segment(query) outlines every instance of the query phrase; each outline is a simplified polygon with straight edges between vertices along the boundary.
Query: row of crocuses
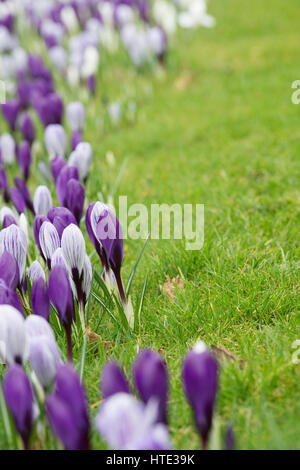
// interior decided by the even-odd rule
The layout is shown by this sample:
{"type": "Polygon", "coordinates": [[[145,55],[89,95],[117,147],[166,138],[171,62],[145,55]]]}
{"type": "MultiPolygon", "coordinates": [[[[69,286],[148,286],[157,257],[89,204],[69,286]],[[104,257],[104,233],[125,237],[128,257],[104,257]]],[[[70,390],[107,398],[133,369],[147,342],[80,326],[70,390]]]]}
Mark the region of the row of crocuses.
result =
{"type": "MultiPolygon", "coordinates": [[[[80,102],[72,102],[64,109],[63,99],[56,93],[52,76],[41,57],[27,54],[19,45],[11,18],[1,23],[14,39],[10,54],[17,59],[15,74],[15,97],[2,106],[3,115],[12,131],[0,137],[1,160],[0,183],[5,203],[12,203],[20,217],[8,206],[1,208],[0,260],[0,353],[5,366],[2,388],[7,408],[2,404],[3,421],[10,444],[15,445],[14,434],[6,414],[8,408],[25,448],[34,445],[35,435],[43,440],[43,423],[48,420],[54,432],[66,449],[85,449],[90,448],[91,418],[83,384],[72,363],[72,349],[80,328],[86,336],[86,306],[90,293],[94,269],[86,252],[82,218],[85,212],[85,226],[103,268],[103,279],[109,292],[118,290],[128,327],[133,327],[133,310],[125,294],[121,277],[121,269],[123,258],[123,244],[121,227],[114,213],[101,201],[90,203],[85,211],[85,190],[92,158],[91,144],[82,141],[85,116],[85,109],[80,102]],[[36,114],[45,128],[44,139],[45,147],[50,157],[50,166],[59,206],[54,206],[51,194],[47,186],[39,186],[32,197],[27,186],[32,160],[32,150],[36,134],[32,111],[36,114]],[[59,348],[50,321],[60,321],[66,335],[67,357],[59,348]],[[15,176],[13,186],[9,185],[6,169],[17,157],[22,177],[15,176]],[[64,113],[71,132],[70,145],[63,124],[64,113]],[[30,211],[34,216],[33,227],[28,226],[30,211]],[[34,243],[38,249],[29,251],[28,247],[34,243]],[[31,253],[35,253],[36,259],[32,261],[31,253]],[[72,151],[66,160],[69,147],[72,151]]],[[[95,421],[95,426],[109,447],[120,449],[168,449],[172,447],[167,426],[168,376],[165,364],[157,353],[147,350],[139,355],[132,371],[140,400],[130,393],[128,383],[119,366],[111,361],[104,366],[101,382],[103,401],[95,421]]],[[[194,411],[196,424],[201,436],[203,448],[206,447],[211,426],[218,381],[218,364],[213,356],[201,343],[185,357],[182,374],[185,393],[194,411]]],[[[232,436],[229,430],[226,446],[232,447],[232,436]]]]}

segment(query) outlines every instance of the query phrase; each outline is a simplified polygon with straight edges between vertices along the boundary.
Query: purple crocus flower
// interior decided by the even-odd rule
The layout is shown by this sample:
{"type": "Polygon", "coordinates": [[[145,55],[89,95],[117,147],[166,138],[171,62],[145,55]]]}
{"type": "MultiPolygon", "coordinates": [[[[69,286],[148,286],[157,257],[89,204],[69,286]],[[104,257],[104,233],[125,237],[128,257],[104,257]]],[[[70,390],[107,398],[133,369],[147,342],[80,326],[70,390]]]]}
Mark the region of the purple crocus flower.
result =
{"type": "Polygon", "coordinates": [[[8,287],[2,279],[0,279],[0,305],[9,305],[13,307],[17,310],[24,316],[23,308],[20,300],[17,294],[14,289],[8,287]]]}
{"type": "Polygon", "coordinates": [[[21,132],[24,139],[24,140],[28,142],[30,146],[31,146],[35,138],[35,127],[33,121],[28,113],[25,113],[22,119],[21,126],[21,132]]]}
{"type": "Polygon", "coordinates": [[[31,302],[33,313],[36,315],[40,315],[48,321],[50,314],[50,302],[48,293],[48,289],[45,280],[41,277],[34,281],[32,286],[31,295],[31,302]]]}
{"type": "Polygon", "coordinates": [[[81,181],[86,182],[89,172],[93,154],[92,149],[89,143],[85,142],[80,142],[76,147],[76,148],[71,154],[68,161],[69,165],[74,166],[78,169],[78,174],[81,181]]]}
{"type": "Polygon", "coordinates": [[[26,182],[28,178],[30,170],[31,160],[31,153],[30,144],[25,140],[18,146],[17,155],[18,162],[21,170],[25,180],[26,182]]]}
{"type": "Polygon", "coordinates": [[[31,199],[30,193],[27,186],[25,181],[18,177],[16,177],[14,178],[15,184],[16,186],[21,193],[26,204],[26,205],[31,212],[34,213],[34,210],[33,205],[31,199]]]}
{"type": "Polygon", "coordinates": [[[39,243],[43,256],[47,263],[49,270],[51,267],[51,258],[56,249],[60,246],[60,239],[57,231],[54,225],[47,221],[41,225],[39,232],[39,243]]]}
{"type": "Polygon", "coordinates": [[[40,216],[35,216],[34,220],[34,224],[33,229],[35,241],[40,253],[42,257],[46,260],[43,253],[40,243],[39,236],[40,230],[43,223],[49,221],[47,218],[48,217],[40,216]]]}
{"type": "Polygon", "coordinates": [[[3,389],[5,400],[9,410],[11,413],[15,423],[17,431],[21,435],[25,449],[29,449],[29,441],[33,423],[33,408],[34,398],[32,388],[28,378],[22,367],[16,364],[9,367],[4,377],[3,384],[3,389]]]}
{"type": "Polygon", "coordinates": [[[11,187],[10,194],[11,200],[14,205],[16,209],[19,214],[24,213],[26,209],[26,204],[22,194],[17,187],[11,187]]]}
{"type": "Polygon", "coordinates": [[[15,131],[17,118],[20,110],[20,105],[19,101],[15,100],[9,100],[4,104],[2,104],[2,112],[4,117],[8,123],[12,131],[15,131]]]}
{"type": "Polygon", "coordinates": [[[78,144],[82,142],[82,131],[80,130],[76,130],[72,132],[71,139],[71,146],[72,150],[75,150],[78,145],[78,144]]]}
{"type": "Polygon", "coordinates": [[[33,102],[34,109],[35,109],[44,126],[46,127],[50,125],[60,125],[62,120],[63,112],[63,102],[61,97],[55,93],[51,93],[44,97],[39,94],[35,94],[33,102]]]}
{"type": "Polygon", "coordinates": [[[66,188],[65,199],[65,206],[73,213],[78,225],[80,222],[83,212],[85,193],[84,189],[80,182],[75,179],[70,179],[67,184],[66,188]]]}
{"type": "Polygon", "coordinates": [[[35,192],[33,200],[33,204],[34,210],[36,215],[40,215],[47,216],[48,212],[52,206],[52,197],[50,192],[47,186],[41,185],[42,186],[38,186],[35,192]]]}
{"type": "Polygon", "coordinates": [[[120,367],[116,362],[111,361],[106,363],[102,371],[101,384],[101,389],[104,400],[105,399],[117,393],[129,393],[129,389],[127,381],[123,372],[120,367]]]}
{"type": "Polygon", "coordinates": [[[61,171],[67,164],[66,160],[62,157],[54,157],[51,161],[50,163],[52,176],[53,176],[54,182],[56,182],[59,175],[61,171]]]}
{"type": "Polygon", "coordinates": [[[44,137],[46,148],[51,159],[55,157],[63,157],[65,154],[67,142],[64,128],[59,124],[51,124],[46,127],[44,137]]]}
{"type": "Polygon", "coordinates": [[[4,216],[2,226],[3,229],[9,227],[9,226],[15,224],[13,225],[18,225],[17,221],[16,221],[15,217],[9,214],[8,214],[4,216]]]}
{"type": "Polygon", "coordinates": [[[166,366],[160,355],[152,350],[143,350],[139,355],[134,365],[133,372],[135,383],[141,398],[145,404],[151,399],[157,401],[158,408],[157,421],[167,424],[167,410],[168,388],[168,376],[166,366]]]}
{"type": "Polygon", "coordinates": [[[45,281],[45,274],[43,269],[40,263],[36,260],[30,265],[28,272],[28,276],[32,284],[37,280],[40,278],[44,279],[45,281]]]}
{"type": "MultiPolygon", "coordinates": [[[[9,193],[8,181],[6,172],[2,165],[0,163],[0,191],[3,190],[3,194],[5,202],[9,202],[10,198],[9,193]]],[[[1,158],[1,154],[0,156],[1,158]]]]}
{"type": "Polygon", "coordinates": [[[0,257],[0,278],[5,282],[6,286],[14,290],[16,289],[19,283],[19,269],[18,264],[15,258],[8,251],[4,251],[0,257]]]}
{"type": "Polygon", "coordinates": [[[48,419],[55,433],[62,442],[64,446],[67,450],[85,450],[89,449],[89,419],[87,411],[87,402],[84,389],[81,384],[78,376],[71,366],[67,365],[63,365],[58,368],[54,393],[48,397],[46,402],[48,419]]]}
{"type": "Polygon", "coordinates": [[[20,279],[20,285],[22,285],[25,277],[26,256],[27,252],[27,240],[25,232],[21,228],[13,224],[8,227],[1,230],[0,235],[0,255],[5,251],[9,252],[14,257],[18,264],[20,279]]]}
{"type": "Polygon", "coordinates": [[[218,384],[218,363],[214,356],[206,347],[204,343],[200,342],[187,354],[183,364],[182,376],[183,382],[186,395],[192,407],[194,413],[196,425],[201,435],[203,448],[206,448],[209,434],[212,424],[212,419],[218,384]]]}
{"type": "Polygon", "coordinates": [[[72,321],[74,317],[74,304],[72,291],[66,270],[60,265],[56,265],[50,270],[49,281],[49,297],[51,302],[57,311],[61,322],[64,328],[65,328],[68,345],[68,358],[71,363],[72,361],[72,350],[71,327],[72,321]]]}
{"type": "Polygon", "coordinates": [[[56,228],[60,238],[61,239],[63,231],[68,225],[73,224],[77,225],[77,222],[74,216],[70,210],[64,207],[57,207],[53,206],[49,211],[48,214],[48,218],[53,224],[56,228]]]}
{"type": "Polygon", "coordinates": [[[87,86],[89,90],[92,95],[95,95],[96,91],[96,79],[95,75],[91,75],[87,80],[87,86]]]}
{"type": "Polygon", "coordinates": [[[75,180],[79,181],[79,177],[77,168],[73,166],[71,166],[65,165],[61,170],[57,178],[56,183],[56,187],[57,197],[61,206],[66,206],[67,200],[67,185],[70,180],[75,180]]]}

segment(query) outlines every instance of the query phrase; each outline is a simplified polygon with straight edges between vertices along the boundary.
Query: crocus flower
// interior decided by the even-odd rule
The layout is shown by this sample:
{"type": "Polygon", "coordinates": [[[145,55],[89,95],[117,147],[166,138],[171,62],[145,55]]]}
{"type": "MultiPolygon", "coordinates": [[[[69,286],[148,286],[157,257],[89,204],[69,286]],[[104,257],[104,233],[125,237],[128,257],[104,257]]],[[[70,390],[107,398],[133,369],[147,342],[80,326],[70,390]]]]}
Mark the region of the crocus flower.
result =
{"type": "Polygon", "coordinates": [[[65,269],[66,273],[68,273],[68,269],[64,258],[62,248],[60,247],[56,249],[56,250],[53,254],[51,260],[51,268],[52,268],[57,265],[59,265],[65,269]]]}
{"type": "Polygon", "coordinates": [[[63,157],[65,154],[67,142],[64,128],[59,124],[51,124],[46,127],[44,137],[46,148],[51,159],[55,157],[63,157]]]}
{"type": "Polygon", "coordinates": [[[44,279],[45,281],[45,273],[40,263],[36,260],[30,265],[28,272],[28,276],[32,284],[37,280],[40,278],[44,279]]]}
{"type": "Polygon", "coordinates": [[[35,138],[35,127],[33,121],[28,113],[25,113],[22,119],[21,124],[21,132],[24,139],[24,140],[28,142],[30,146],[31,146],[35,138]]]}
{"type": "Polygon", "coordinates": [[[111,361],[106,363],[102,371],[101,382],[101,389],[104,400],[105,399],[117,393],[129,393],[129,389],[128,384],[123,372],[120,367],[116,362],[111,361]]]}
{"type": "Polygon", "coordinates": [[[46,217],[42,216],[35,216],[34,220],[34,224],[33,229],[35,241],[38,248],[42,257],[46,260],[43,253],[40,243],[39,237],[40,229],[44,222],[49,221],[46,217]]]}
{"type": "Polygon", "coordinates": [[[69,165],[74,166],[78,169],[78,174],[81,181],[86,181],[88,176],[91,163],[92,159],[92,149],[89,143],[85,142],[80,142],[75,149],[71,154],[68,161],[69,165]]]}
{"type": "Polygon", "coordinates": [[[75,179],[70,179],[67,183],[65,197],[65,206],[73,213],[76,220],[79,225],[83,212],[85,194],[84,189],[80,182],[75,179]]]}
{"type": "Polygon", "coordinates": [[[20,300],[15,290],[7,286],[4,281],[0,278],[0,305],[9,305],[13,307],[17,310],[23,315],[24,315],[23,308],[20,300]]]}
{"type": "Polygon", "coordinates": [[[50,302],[48,293],[48,289],[45,280],[41,277],[34,281],[32,285],[31,294],[31,302],[33,313],[41,316],[47,320],[49,320],[50,312],[50,302]]]}
{"type": "Polygon", "coordinates": [[[62,157],[55,157],[51,160],[50,164],[51,168],[51,172],[54,180],[56,182],[57,179],[60,173],[60,172],[67,164],[66,160],[62,157]]]}
{"type": "Polygon", "coordinates": [[[33,410],[34,398],[32,388],[28,378],[22,367],[16,364],[11,366],[10,366],[5,375],[3,382],[3,390],[6,403],[15,423],[17,431],[21,436],[26,450],[29,446],[29,440],[33,424],[33,410]]]}
{"type": "Polygon", "coordinates": [[[81,102],[70,102],[66,108],[66,117],[68,125],[72,132],[74,131],[81,130],[83,129],[85,121],[85,112],[84,107],[81,102]]]}
{"type": "Polygon", "coordinates": [[[18,264],[16,260],[12,254],[4,250],[0,257],[0,278],[5,282],[6,286],[14,290],[16,289],[19,283],[19,269],[18,264]]]}
{"type": "MultiPolygon", "coordinates": [[[[2,165],[0,163],[0,192],[2,189],[5,202],[9,202],[10,198],[9,193],[8,181],[6,172],[2,165]]],[[[1,160],[1,146],[0,148],[0,162],[1,160]]]]}
{"type": "Polygon", "coordinates": [[[38,186],[34,194],[33,203],[34,210],[36,215],[40,215],[47,216],[48,212],[52,206],[52,199],[51,194],[47,186],[41,185],[42,186],[38,186]]]}
{"type": "Polygon", "coordinates": [[[48,218],[53,224],[56,228],[58,232],[60,239],[61,239],[63,231],[68,225],[73,224],[77,225],[77,222],[72,212],[68,209],[64,207],[57,207],[53,206],[48,212],[48,218]]]}
{"type": "Polygon", "coordinates": [[[75,150],[79,143],[82,142],[82,131],[78,130],[74,131],[73,130],[71,137],[71,146],[72,150],[75,150]]]}
{"type": "Polygon", "coordinates": [[[204,343],[199,342],[187,355],[184,361],[182,375],[185,392],[188,399],[193,409],[196,425],[201,435],[203,448],[205,449],[212,424],[212,419],[218,383],[218,363],[214,356],[206,347],[204,343]]]}
{"type": "Polygon", "coordinates": [[[15,158],[16,147],[15,142],[13,138],[10,134],[6,133],[5,133],[0,136],[0,150],[1,162],[5,165],[10,165],[14,162],[15,158]]]}
{"type": "Polygon", "coordinates": [[[16,177],[14,178],[15,184],[16,186],[21,193],[26,204],[26,205],[30,211],[34,213],[34,210],[33,205],[31,199],[30,193],[27,186],[25,181],[18,177],[16,177]]]}
{"type": "Polygon", "coordinates": [[[2,112],[4,117],[8,123],[12,131],[14,131],[16,127],[16,123],[19,111],[20,111],[20,105],[19,101],[15,100],[8,100],[6,103],[2,104],[2,112]]]}
{"type": "Polygon", "coordinates": [[[140,396],[144,403],[148,403],[151,399],[156,401],[158,406],[157,422],[167,423],[167,411],[168,385],[168,376],[166,366],[159,354],[150,350],[144,350],[139,355],[134,365],[133,371],[135,383],[140,396]]]}
{"type": "Polygon", "coordinates": [[[87,82],[87,86],[89,90],[92,95],[95,95],[96,91],[96,79],[95,75],[92,75],[88,77],[87,82]]]}
{"type": "Polygon", "coordinates": [[[17,309],[10,305],[0,305],[0,356],[9,364],[15,364],[13,363],[23,364],[27,358],[28,348],[28,342],[24,326],[24,317],[17,309]]]}
{"type": "Polygon", "coordinates": [[[16,209],[19,214],[24,213],[26,209],[26,204],[22,194],[17,187],[11,187],[10,194],[11,200],[14,205],[16,209]]]}
{"type": "Polygon", "coordinates": [[[0,255],[5,251],[9,252],[14,257],[18,264],[20,280],[20,285],[23,282],[25,275],[26,258],[27,250],[27,239],[26,235],[23,230],[19,227],[13,224],[8,227],[4,229],[0,232],[0,255]]]}
{"type": "Polygon", "coordinates": [[[99,409],[95,422],[96,428],[111,448],[121,450],[166,450],[171,449],[171,444],[169,438],[167,429],[165,425],[156,423],[156,407],[152,402],[146,406],[127,393],[116,393],[106,399],[99,409]]]}
{"type": "Polygon", "coordinates": [[[64,446],[67,450],[87,450],[89,447],[89,419],[87,411],[87,402],[84,390],[76,373],[69,365],[62,365],[58,368],[54,393],[48,397],[46,402],[48,419],[55,433],[62,442],[64,446]]]}
{"type": "Polygon", "coordinates": [[[46,96],[42,96],[39,92],[33,95],[32,103],[34,108],[41,120],[45,127],[52,125],[60,125],[62,120],[63,112],[63,102],[60,96],[55,93],[47,94],[46,96]]]}
{"type": "Polygon", "coordinates": [[[79,180],[78,171],[76,167],[66,165],[60,171],[56,181],[56,187],[57,197],[61,206],[63,206],[67,207],[67,193],[68,195],[67,186],[68,182],[73,179],[75,180],[79,180]]]}
{"type": "Polygon", "coordinates": [[[47,263],[49,270],[51,267],[51,258],[56,249],[60,246],[60,239],[57,231],[54,225],[47,221],[41,225],[39,232],[39,243],[44,257],[47,263]]]}
{"type": "Polygon", "coordinates": [[[15,217],[12,216],[8,214],[6,215],[5,215],[3,220],[2,227],[2,228],[6,228],[14,224],[14,225],[18,225],[17,221],[16,221],[15,217]]]}
{"type": "Polygon", "coordinates": [[[31,151],[29,143],[26,140],[22,142],[21,143],[18,147],[17,155],[18,161],[20,167],[25,180],[27,180],[29,176],[31,161],[31,151]]]}
{"type": "Polygon", "coordinates": [[[50,270],[49,281],[49,297],[51,302],[57,311],[61,322],[64,328],[65,328],[68,346],[68,355],[69,361],[72,361],[72,351],[71,328],[72,321],[74,317],[74,308],[73,295],[72,291],[66,270],[60,265],[56,265],[50,270]]]}

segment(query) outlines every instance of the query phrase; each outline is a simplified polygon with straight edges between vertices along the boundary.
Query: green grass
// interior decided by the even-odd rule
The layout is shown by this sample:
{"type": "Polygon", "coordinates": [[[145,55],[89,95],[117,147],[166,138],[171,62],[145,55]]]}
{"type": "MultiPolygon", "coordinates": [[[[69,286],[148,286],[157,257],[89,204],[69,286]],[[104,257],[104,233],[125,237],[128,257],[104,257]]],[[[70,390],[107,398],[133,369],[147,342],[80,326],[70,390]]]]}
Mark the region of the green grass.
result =
{"type": "MultiPolygon", "coordinates": [[[[162,74],[147,70],[135,73],[124,54],[102,58],[102,67],[96,99],[87,105],[88,121],[85,138],[92,143],[95,154],[87,195],[89,201],[97,199],[97,192],[108,193],[110,184],[115,181],[123,161],[128,160],[117,194],[127,195],[129,204],[139,202],[149,206],[153,203],[205,203],[205,241],[201,251],[186,251],[182,241],[150,241],[139,267],[133,286],[133,301],[137,301],[147,272],[148,281],[139,334],[123,334],[93,299],[91,303],[91,325],[104,340],[113,342],[111,349],[100,346],[96,354],[88,348],[84,378],[94,413],[101,398],[98,385],[100,372],[105,361],[113,357],[124,366],[131,380],[131,367],[138,351],[146,346],[159,350],[167,362],[171,381],[170,404],[170,426],[174,447],[181,449],[199,448],[199,441],[192,424],[191,414],[182,392],[180,374],[182,359],[187,350],[200,338],[210,345],[223,346],[235,355],[236,361],[222,363],[217,411],[221,426],[233,421],[239,449],[300,449],[300,366],[292,363],[292,342],[300,337],[299,314],[299,253],[300,106],[291,104],[291,83],[299,77],[298,17],[300,8],[296,0],[286,2],[253,0],[251,4],[237,0],[211,0],[209,10],[217,18],[217,25],[213,30],[180,31],[171,42],[167,71],[162,74]],[[102,99],[128,101],[137,100],[137,121],[132,124],[125,120],[115,128],[108,123],[102,99]],[[176,276],[180,269],[185,278],[184,288],[177,290],[174,302],[159,291],[167,276],[176,276]],[[117,159],[115,167],[109,166],[104,155],[111,150],[117,159]]],[[[126,280],[143,243],[129,240],[126,244],[123,274],[126,280]]],[[[71,99],[75,95],[59,82],[60,91],[71,99]]],[[[96,447],[104,446],[94,432],[93,442],[96,447]]],[[[79,367],[81,348],[75,351],[76,362],[79,367]]],[[[56,446],[52,439],[46,446],[56,446]]]]}

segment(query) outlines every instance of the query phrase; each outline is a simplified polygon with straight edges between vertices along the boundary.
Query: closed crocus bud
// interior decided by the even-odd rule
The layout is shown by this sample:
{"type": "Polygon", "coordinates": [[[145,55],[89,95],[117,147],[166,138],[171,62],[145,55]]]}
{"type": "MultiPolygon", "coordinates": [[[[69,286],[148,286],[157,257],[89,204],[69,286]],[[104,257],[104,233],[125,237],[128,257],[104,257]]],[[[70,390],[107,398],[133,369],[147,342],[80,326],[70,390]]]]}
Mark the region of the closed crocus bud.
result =
{"type": "Polygon", "coordinates": [[[13,256],[17,262],[19,270],[20,284],[22,284],[25,276],[26,257],[27,251],[27,240],[26,235],[23,230],[19,227],[13,224],[8,227],[4,229],[0,232],[0,255],[5,251],[9,252],[13,256]]]}
{"type": "Polygon", "coordinates": [[[157,422],[167,423],[167,410],[168,388],[168,376],[165,364],[159,354],[150,350],[144,350],[139,355],[134,365],[133,371],[135,383],[141,398],[145,404],[152,399],[156,401],[158,406],[157,422]]]}
{"type": "Polygon", "coordinates": [[[171,449],[171,445],[166,426],[160,424],[156,424],[156,407],[150,403],[146,406],[127,393],[116,393],[106,399],[99,409],[95,422],[96,428],[103,438],[108,444],[110,448],[121,450],[156,450],[171,449]]]}
{"type": "Polygon", "coordinates": [[[63,74],[64,74],[66,70],[67,60],[67,55],[65,49],[61,46],[54,46],[56,47],[51,47],[49,50],[49,57],[53,65],[63,74]]]}
{"type": "Polygon", "coordinates": [[[120,367],[116,362],[111,361],[106,363],[102,371],[101,382],[101,389],[104,400],[105,399],[117,393],[129,393],[129,389],[127,381],[120,367]]]}
{"type": "Polygon", "coordinates": [[[84,189],[80,182],[74,179],[68,181],[66,188],[65,202],[66,207],[73,213],[78,225],[79,225],[83,212],[84,203],[85,195],[84,189]]]}
{"type": "Polygon", "coordinates": [[[89,420],[87,410],[87,403],[84,390],[76,373],[69,365],[62,365],[58,368],[55,386],[55,392],[47,398],[46,402],[48,419],[54,432],[61,441],[67,450],[85,450],[89,449],[89,420]]]}
{"type": "Polygon", "coordinates": [[[67,273],[64,267],[57,264],[51,269],[49,277],[49,287],[48,291],[50,300],[57,311],[61,322],[65,329],[68,345],[68,355],[69,361],[72,361],[72,351],[71,328],[72,321],[74,317],[74,306],[73,295],[67,273]]]}
{"type": "Polygon", "coordinates": [[[81,102],[70,102],[66,108],[66,117],[68,125],[72,132],[74,131],[81,130],[83,129],[85,121],[85,111],[84,107],[81,102]]]}
{"type": "Polygon", "coordinates": [[[95,95],[96,91],[96,79],[95,75],[92,75],[88,77],[87,81],[87,85],[88,89],[92,95],[95,95]]]}
{"type": "Polygon", "coordinates": [[[13,138],[10,134],[6,133],[5,133],[0,136],[0,150],[1,160],[4,165],[10,165],[14,162],[15,158],[16,147],[15,142],[13,138]]]}
{"type": "Polygon", "coordinates": [[[82,140],[82,131],[78,130],[74,131],[73,130],[71,137],[71,146],[72,150],[75,150],[77,146],[82,140]]]}
{"type": "Polygon", "coordinates": [[[5,375],[3,382],[3,392],[7,406],[14,420],[17,431],[21,435],[25,449],[29,449],[29,440],[33,423],[33,412],[34,398],[32,388],[28,378],[22,367],[19,364],[10,366],[5,375]]]}
{"type": "Polygon", "coordinates": [[[50,302],[48,293],[48,289],[45,281],[41,276],[39,279],[35,280],[32,286],[31,295],[31,302],[33,313],[36,315],[40,315],[48,321],[50,314],[50,302]]]}
{"type": "Polygon", "coordinates": [[[14,178],[15,184],[16,186],[21,193],[28,209],[32,212],[34,213],[33,205],[31,199],[30,193],[27,186],[25,181],[18,177],[16,177],[14,178]]]}
{"type": "Polygon", "coordinates": [[[212,419],[218,384],[218,363],[214,356],[206,347],[204,343],[199,342],[187,355],[184,361],[182,375],[185,392],[188,399],[192,407],[194,413],[196,425],[201,435],[203,448],[205,449],[212,424],[212,419]]]}
{"type": "Polygon", "coordinates": [[[29,143],[27,141],[23,141],[18,147],[17,156],[19,165],[25,180],[27,180],[29,176],[30,171],[31,159],[31,151],[29,143]]]}
{"type": "Polygon", "coordinates": [[[0,257],[0,278],[5,282],[6,286],[14,290],[16,289],[19,283],[19,270],[17,262],[15,258],[8,251],[4,251],[0,257]]]}
{"type": "Polygon", "coordinates": [[[52,206],[52,199],[51,194],[47,186],[38,186],[34,194],[33,202],[34,210],[36,215],[40,215],[47,216],[48,212],[52,206]]]}
{"type": "Polygon", "coordinates": [[[27,358],[28,348],[27,336],[24,327],[24,317],[17,309],[10,305],[0,305],[0,354],[2,358],[8,364],[15,364],[13,363],[23,364],[27,358]]]}
{"type": "Polygon", "coordinates": [[[45,282],[45,273],[40,263],[36,260],[30,265],[28,272],[28,276],[32,284],[37,280],[40,278],[42,278],[45,282]]]}
{"type": "Polygon", "coordinates": [[[44,256],[40,243],[39,237],[40,229],[44,222],[49,221],[46,217],[42,216],[35,216],[34,220],[34,224],[33,228],[34,236],[36,244],[37,245],[41,255],[45,260],[44,256]]]}
{"type": "Polygon", "coordinates": [[[20,300],[15,290],[14,290],[6,285],[4,281],[0,278],[0,305],[9,305],[13,307],[17,310],[24,316],[23,308],[20,300]]]}
{"type": "MultiPolygon", "coordinates": [[[[2,165],[0,163],[0,191],[3,191],[3,195],[5,202],[9,202],[10,198],[9,193],[9,189],[7,175],[2,165]]],[[[1,143],[0,145],[0,161],[1,159],[1,143]]]]}
{"type": "Polygon", "coordinates": [[[52,176],[53,176],[54,182],[56,182],[59,175],[61,171],[67,164],[66,160],[62,157],[54,157],[51,161],[50,163],[52,176]]]}
{"type": "Polygon", "coordinates": [[[31,146],[35,138],[35,127],[33,121],[28,113],[25,113],[22,119],[21,126],[21,132],[24,139],[31,146]]]}
{"type": "Polygon", "coordinates": [[[8,123],[12,131],[15,131],[18,114],[20,110],[20,105],[19,101],[15,100],[8,100],[6,103],[2,104],[2,112],[4,117],[8,123]]]}
{"type": "Polygon", "coordinates": [[[62,120],[63,112],[63,103],[61,97],[55,93],[52,93],[42,97],[40,93],[34,96],[33,105],[36,111],[45,127],[52,125],[60,125],[62,120]]]}
{"type": "Polygon", "coordinates": [[[51,341],[47,336],[40,336],[40,337],[32,339],[29,344],[29,360],[31,368],[33,369],[41,385],[46,388],[53,382],[56,376],[58,366],[62,363],[59,351],[57,346],[55,342],[51,341]]]}
{"type": "Polygon", "coordinates": [[[42,224],[39,231],[39,243],[44,257],[47,263],[49,270],[51,267],[51,258],[56,249],[60,246],[60,239],[57,230],[51,222],[47,221],[42,224]]]}
{"type": "Polygon", "coordinates": [[[74,166],[78,169],[78,174],[81,181],[85,181],[87,179],[92,159],[92,149],[89,143],[85,142],[80,142],[76,148],[71,154],[68,161],[69,165],[74,166]]]}
{"type": "Polygon", "coordinates": [[[20,192],[18,188],[14,187],[12,187],[10,191],[10,194],[11,200],[14,205],[14,206],[19,214],[23,213],[26,209],[26,204],[23,197],[22,193],[20,192]]]}
{"type": "Polygon", "coordinates": [[[79,178],[78,171],[76,167],[66,165],[66,166],[62,168],[57,178],[56,183],[56,191],[58,200],[61,206],[66,206],[67,200],[67,185],[70,180],[79,180],[79,178]]]}
{"type": "Polygon", "coordinates": [[[51,159],[55,157],[63,157],[65,154],[67,142],[64,128],[58,124],[51,124],[46,127],[45,131],[45,135],[44,137],[46,148],[51,159]]]}

